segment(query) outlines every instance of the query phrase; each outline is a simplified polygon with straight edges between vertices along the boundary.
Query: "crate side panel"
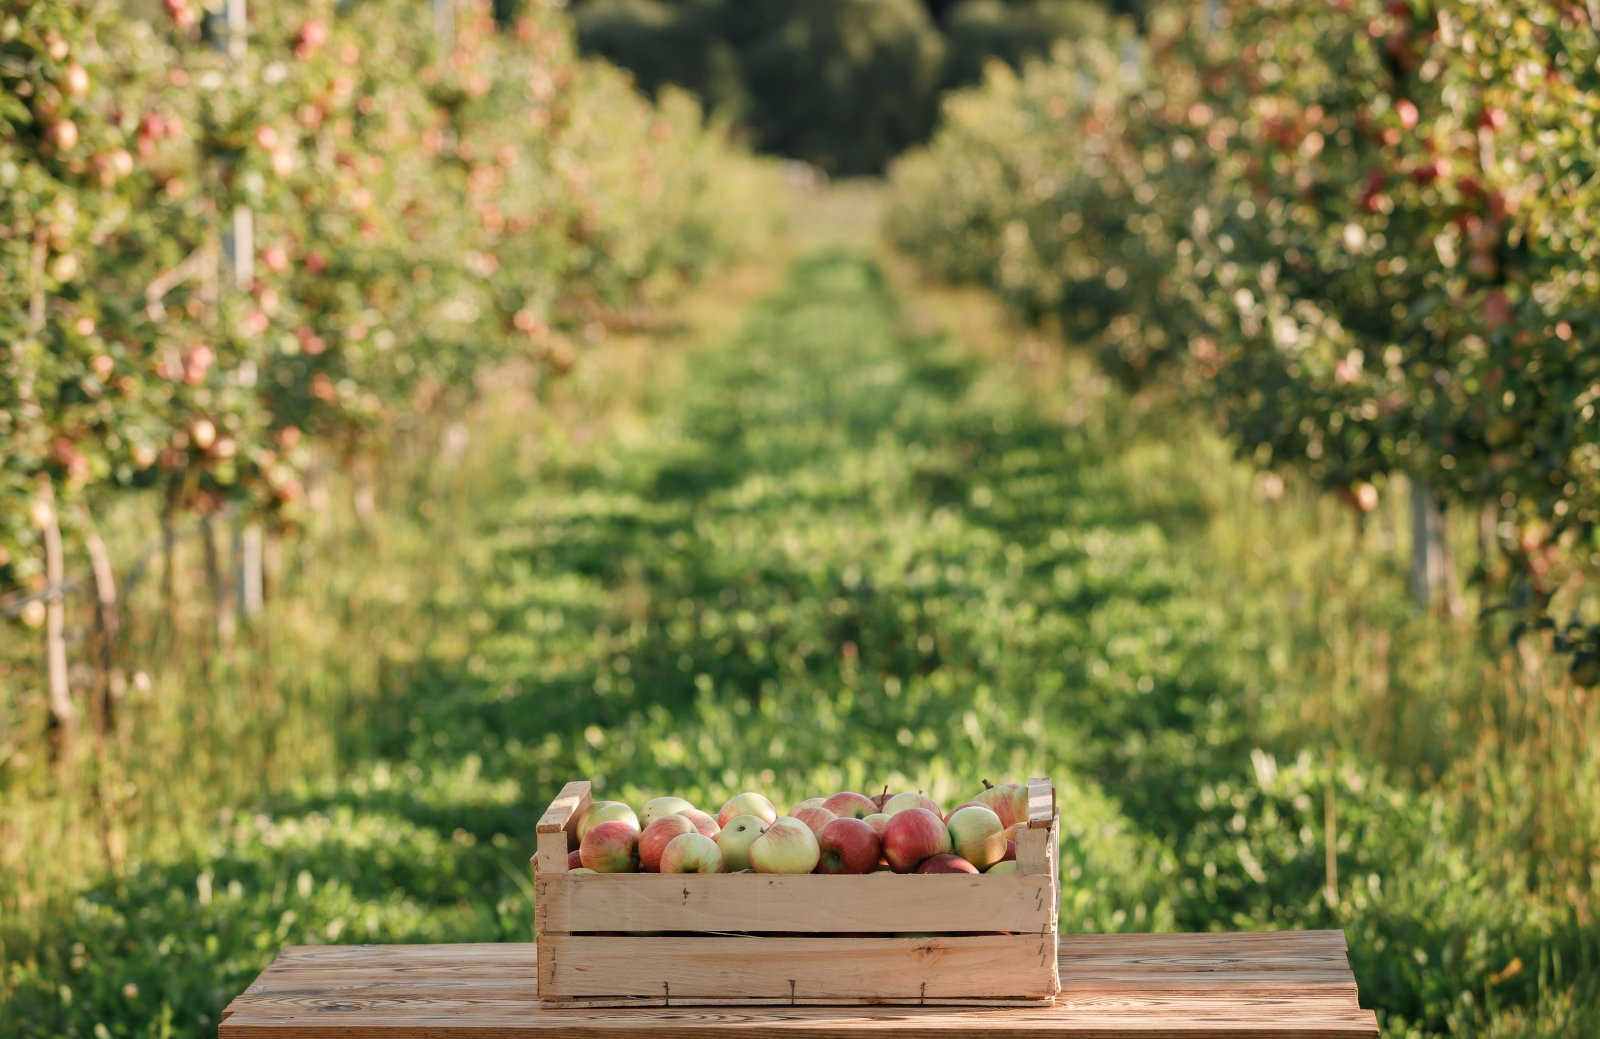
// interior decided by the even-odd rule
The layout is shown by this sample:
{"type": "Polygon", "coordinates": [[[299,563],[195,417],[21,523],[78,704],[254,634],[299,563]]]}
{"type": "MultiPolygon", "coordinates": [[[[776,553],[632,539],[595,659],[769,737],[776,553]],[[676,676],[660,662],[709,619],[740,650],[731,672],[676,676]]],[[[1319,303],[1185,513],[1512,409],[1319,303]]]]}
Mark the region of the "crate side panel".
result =
{"type": "Polygon", "coordinates": [[[571,874],[539,875],[535,894],[546,931],[558,933],[585,931],[733,931],[834,933],[979,932],[1005,931],[1038,932],[1054,930],[1055,892],[1051,876],[900,875],[881,873],[853,876],[733,874],[729,875],[571,874]]]}

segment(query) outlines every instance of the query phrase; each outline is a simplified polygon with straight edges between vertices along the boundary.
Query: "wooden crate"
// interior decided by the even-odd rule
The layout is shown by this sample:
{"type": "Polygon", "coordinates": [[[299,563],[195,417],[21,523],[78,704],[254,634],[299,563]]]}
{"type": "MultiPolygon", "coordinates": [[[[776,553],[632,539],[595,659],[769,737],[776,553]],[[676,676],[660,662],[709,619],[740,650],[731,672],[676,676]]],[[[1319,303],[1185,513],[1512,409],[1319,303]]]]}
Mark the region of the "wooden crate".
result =
{"type": "Polygon", "coordinates": [[[1047,778],[1029,781],[1029,817],[1017,840],[1018,875],[766,875],[571,874],[567,870],[568,851],[576,845],[576,825],[591,804],[589,782],[567,783],[538,822],[534,865],[539,995],[544,1006],[807,1005],[879,1004],[1021,1006],[1052,1004],[1060,988],[1057,970],[1058,828],[1054,787],[1047,778]]]}

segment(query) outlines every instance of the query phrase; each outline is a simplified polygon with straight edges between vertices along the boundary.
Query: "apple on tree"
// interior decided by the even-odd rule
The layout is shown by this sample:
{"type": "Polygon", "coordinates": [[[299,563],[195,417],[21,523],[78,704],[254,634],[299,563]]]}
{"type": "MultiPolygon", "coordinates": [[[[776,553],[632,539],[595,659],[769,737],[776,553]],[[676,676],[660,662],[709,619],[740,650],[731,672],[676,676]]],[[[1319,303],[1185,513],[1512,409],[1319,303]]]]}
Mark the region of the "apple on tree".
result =
{"type": "Polygon", "coordinates": [[[815,869],[820,858],[820,850],[815,834],[805,823],[792,816],[783,816],[774,821],[750,846],[749,855],[752,867],[759,873],[780,874],[806,874],[815,869]]]}
{"type": "Polygon", "coordinates": [[[715,838],[722,852],[725,867],[730,873],[750,868],[750,846],[767,829],[768,822],[753,814],[734,816],[727,820],[715,838]]]}
{"type": "Polygon", "coordinates": [[[881,841],[876,831],[864,821],[856,818],[842,817],[827,822],[817,836],[821,856],[816,871],[825,874],[863,874],[872,872],[878,864],[881,854],[881,841]]]}

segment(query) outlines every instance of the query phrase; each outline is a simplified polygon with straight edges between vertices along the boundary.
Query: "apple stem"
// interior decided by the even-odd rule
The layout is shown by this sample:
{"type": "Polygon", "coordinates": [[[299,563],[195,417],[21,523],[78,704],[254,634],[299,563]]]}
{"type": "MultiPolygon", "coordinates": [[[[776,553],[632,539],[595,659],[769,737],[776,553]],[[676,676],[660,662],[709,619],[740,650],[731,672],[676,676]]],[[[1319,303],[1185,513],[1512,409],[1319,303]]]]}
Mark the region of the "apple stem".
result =
{"type": "Polygon", "coordinates": [[[981,780],[986,790],[993,789],[993,785],[989,779],[985,778],[981,780]]]}

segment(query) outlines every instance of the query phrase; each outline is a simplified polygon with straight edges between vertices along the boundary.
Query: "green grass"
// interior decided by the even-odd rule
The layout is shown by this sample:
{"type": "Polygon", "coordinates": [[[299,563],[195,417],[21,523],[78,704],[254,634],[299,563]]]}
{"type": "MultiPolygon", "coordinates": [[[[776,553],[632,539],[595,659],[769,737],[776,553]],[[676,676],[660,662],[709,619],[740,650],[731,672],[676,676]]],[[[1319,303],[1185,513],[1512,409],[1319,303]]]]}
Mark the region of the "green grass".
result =
{"type": "MultiPolygon", "coordinates": [[[[475,426],[471,455],[448,474],[422,470],[374,537],[350,531],[286,631],[325,621],[297,671],[290,646],[261,641],[276,681],[240,694],[231,728],[261,780],[228,760],[208,724],[187,729],[213,771],[184,767],[166,792],[183,836],[152,820],[116,871],[41,892],[39,872],[0,930],[0,1033],[28,1036],[207,1035],[221,1006],[285,943],[530,938],[532,822],[563,781],[588,776],[606,796],[635,800],[670,791],[707,805],[751,785],[785,801],[837,789],[916,785],[949,803],[982,778],[1052,774],[1063,792],[1062,928],[1072,930],[1344,927],[1366,1004],[1379,1008],[1389,1035],[1581,1036],[1600,1019],[1600,950],[1583,880],[1516,844],[1460,770],[1551,783],[1537,763],[1487,769],[1461,708],[1485,683],[1481,650],[1456,626],[1408,616],[1394,564],[1302,503],[1262,506],[1249,480],[1191,420],[1145,414],[1068,361],[1021,361],[1003,329],[942,297],[900,285],[863,254],[824,249],[795,262],[783,287],[749,308],[741,331],[651,365],[644,379],[595,391],[623,420],[530,426],[515,413],[475,426]],[[1339,894],[1325,893],[1326,797],[1334,796],[1339,894]],[[1377,629],[1402,643],[1372,664],[1377,629]]],[[[1593,845],[1592,794],[1568,807],[1569,865],[1593,845]]]]}

